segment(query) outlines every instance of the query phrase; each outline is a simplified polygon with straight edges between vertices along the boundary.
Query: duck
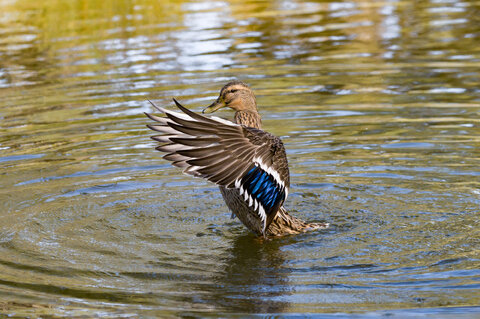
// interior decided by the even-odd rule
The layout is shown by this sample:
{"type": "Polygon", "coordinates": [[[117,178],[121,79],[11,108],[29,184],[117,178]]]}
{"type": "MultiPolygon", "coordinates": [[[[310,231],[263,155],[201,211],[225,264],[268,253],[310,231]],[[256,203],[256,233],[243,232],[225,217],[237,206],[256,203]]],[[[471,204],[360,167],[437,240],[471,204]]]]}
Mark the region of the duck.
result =
{"type": "Polygon", "coordinates": [[[155,149],[166,154],[162,157],[188,175],[203,178],[218,185],[222,196],[231,213],[232,218],[236,217],[253,233],[264,238],[296,234],[327,228],[329,223],[309,223],[289,214],[284,207],[290,189],[290,176],[285,146],[280,138],[262,130],[262,123],[253,91],[246,83],[239,81],[231,81],[221,88],[218,98],[210,105],[203,110],[202,114],[212,113],[226,107],[235,110],[233,121],[214,116],[207,116],[196,113],[182,106],[174,97],[173,101],[180,112],[165,109],[149,101],[163,116],[146,113],[144,114],[155,123],[146,126],[159,134],[150,137],[159,144],[155,149]]]}

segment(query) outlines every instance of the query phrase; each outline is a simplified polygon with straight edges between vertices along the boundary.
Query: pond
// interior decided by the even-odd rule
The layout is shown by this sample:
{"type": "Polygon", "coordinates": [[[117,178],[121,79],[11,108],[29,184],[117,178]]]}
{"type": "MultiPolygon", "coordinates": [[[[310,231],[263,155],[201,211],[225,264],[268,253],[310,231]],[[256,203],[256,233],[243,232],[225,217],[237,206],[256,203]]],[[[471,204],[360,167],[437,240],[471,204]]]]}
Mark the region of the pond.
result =
{"type": "MultiPolygon", "coordinates": [[[[107,0],[44,1],[10,0],[0,2],[0,305],[0,314],[37,317],[241,317],[247,314],[320,315],[335,318],[354,316],[359,318],[433,316],[437,318],[478,318],[480,312],[480,100],[479,1],[446,0],[414,1],[316,1],[246,0],[199,1],[107,0]],[[148,99],[174,111],[173,97],[197,113],[216,98],[221,87],[233,78],[247,82],[255,92],[264,129],[282,138],[287,150],[291,176],[291,188],[285,206],[293,215],[309,221],[330,223],[329,229],[267,241],[259,240],[236,219],[231,218],[216,185],[182,174],[157,152],[143,112],[153,112],[148,99]]],[[[231,120],[234,112],[224,109],[214,114],[231,120]]]]}

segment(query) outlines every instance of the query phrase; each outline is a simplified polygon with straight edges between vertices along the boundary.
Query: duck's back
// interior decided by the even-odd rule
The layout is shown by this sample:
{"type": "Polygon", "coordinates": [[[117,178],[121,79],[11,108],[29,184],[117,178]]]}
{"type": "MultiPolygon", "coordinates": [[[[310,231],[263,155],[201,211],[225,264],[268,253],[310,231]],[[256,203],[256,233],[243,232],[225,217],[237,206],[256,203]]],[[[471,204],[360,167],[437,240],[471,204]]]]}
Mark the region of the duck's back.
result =
{"type": "MultiPolygon", "coordinates": [[[[288,165],[283,144],[280,139],[268,133],[261,130],[261,116],[256,112],[247,112],[239,111],[235,113],[234,119],[237,124],[256,129],[251,131],[252,136],[250,138],[251,142],[256,142],[260,144],[269,143],[274,151],[277,150],[270,163],[265,164],[275,166],[276,169],[281,167],[280,171],[285,172],[282,177],[283,178],[288,189],[289,183],[289,176],[288,165]]],[[[262,234],[263,227],[263,223],[256,212],[245,199],[238,189],[230,188],[230,189],[220,185],[220,190],[226,204],[232,213],[232,217],[237,216],[244,225],[256,234],[262,234]]]]}

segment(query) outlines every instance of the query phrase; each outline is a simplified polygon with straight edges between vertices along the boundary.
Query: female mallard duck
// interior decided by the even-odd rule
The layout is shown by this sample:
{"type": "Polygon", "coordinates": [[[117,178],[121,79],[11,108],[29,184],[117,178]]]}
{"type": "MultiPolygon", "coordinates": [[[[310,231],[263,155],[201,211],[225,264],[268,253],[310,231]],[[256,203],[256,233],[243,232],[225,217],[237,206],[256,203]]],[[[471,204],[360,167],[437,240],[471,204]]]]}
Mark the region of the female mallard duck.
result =
{"type": "Polygon", "coordinates": [[[170,111],[153,105],[168,117],[161,117],[145,114],[158,123],[146,126],[163,134],[151,137],[162,144],[155,149],[167,153],[163,158],[172,161],[172,165],[182,168],[184,173],[206,179],[218,185],[225,201],[232,213],[232,217],[237,216],[247,228],[257,234],[278,236],[298,233],[321,228],[326,228],[329,224],[317,224],[307,223],[288,214],[283,205],[288,195],[290,180],[287,158],[283,143],[279,138],[261,129],[261,118],[258,112],[255,97],[251,89],[244,83],[234,80],[223,87],[217,100],[205,109],[202,113],[212,113],[225,106],[235,109],[234,123],[217,117],[209,118],[195,113],[182,106],[174,99],[175,104],[183,113],[170,111]]]}

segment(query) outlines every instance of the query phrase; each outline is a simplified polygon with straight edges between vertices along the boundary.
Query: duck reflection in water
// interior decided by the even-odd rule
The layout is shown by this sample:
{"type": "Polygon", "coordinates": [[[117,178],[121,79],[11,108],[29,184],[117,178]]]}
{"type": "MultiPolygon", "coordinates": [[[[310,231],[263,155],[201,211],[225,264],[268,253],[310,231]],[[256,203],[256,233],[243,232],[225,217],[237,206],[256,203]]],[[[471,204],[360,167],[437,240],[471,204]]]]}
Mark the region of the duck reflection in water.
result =
{"type": "Polygon", "coordinates": [[[284,244],[283,240],[277,241],[271,241],[267,244],[249,234],[235,238],[232,247],[226,251],[227,256],[224,261],[224,269],[213,279],[217,285],[212,291],[212,301],[230,310],[241,312],[260,313],[281,313],[289,307],[289,302],[281,300],[281,296],[291,295],[291,287],[288,283],[288,273],[282,270],[286,257],[280,249],[284,244]]]}

